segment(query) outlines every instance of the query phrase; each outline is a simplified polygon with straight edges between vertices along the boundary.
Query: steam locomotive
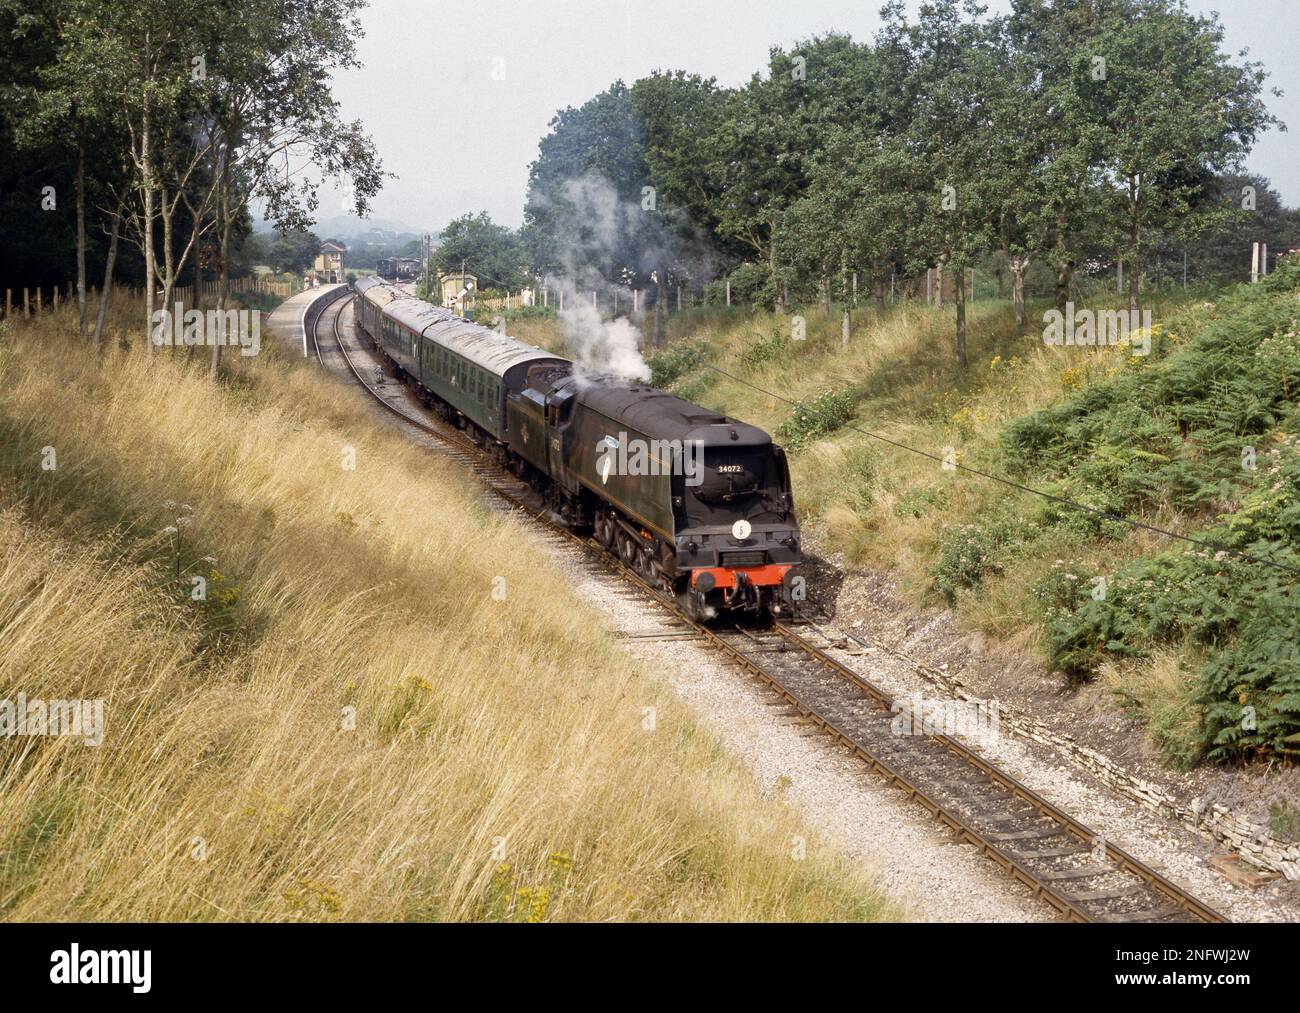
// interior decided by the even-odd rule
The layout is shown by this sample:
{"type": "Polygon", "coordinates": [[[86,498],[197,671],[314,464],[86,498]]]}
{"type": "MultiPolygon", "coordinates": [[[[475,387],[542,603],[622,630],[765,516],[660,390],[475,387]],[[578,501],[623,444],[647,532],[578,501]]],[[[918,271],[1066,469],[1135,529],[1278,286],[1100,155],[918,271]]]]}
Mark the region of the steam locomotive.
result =
{"type": "Polygon", "coordinates": [[[585,371],[577,364],[471,322],[374,279],[364,277],[355,283],[354,305],[358,326],[423,401],[544,495],[553,515],[575,530],[586,531],[654,586],[674,594],[689,615],[705,621],[724,611],[782,615],[803,597],[800,539],[785,453],[761,430],[637,382],[585,371]]]}

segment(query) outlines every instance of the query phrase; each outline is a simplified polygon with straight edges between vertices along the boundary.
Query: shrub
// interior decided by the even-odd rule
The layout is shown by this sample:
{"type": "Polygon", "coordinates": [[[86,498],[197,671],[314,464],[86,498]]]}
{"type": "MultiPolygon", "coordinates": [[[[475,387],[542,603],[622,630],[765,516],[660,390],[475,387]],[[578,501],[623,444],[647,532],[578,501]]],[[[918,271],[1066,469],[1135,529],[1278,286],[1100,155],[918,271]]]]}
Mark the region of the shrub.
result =
{"type": "Polygon", "coordinates": [[[901,519],[919,519],[925,516],[932,510],[938,508],[942,509],[947,505],[948,497],[946,490],[927,487],[906,489],[898,498],[893,507],[894,515],[901,519]]]}
{"type": "Polygon", "coordinates": [[[247,309],[254,310],[264,313],[270,313],[284,301],[282,297],[266,293],[254,291],[245,291],[241,292],[233,292],[229,295],[231,301],[247,309]]]}
{"type": "MultiPolygon", "coordinates": [[[[1300,754],[1300,605],[1291,573],[1221,551],[1175,550],[1132,561],[1108,579],[1105,597],[1095,601],[1089,584],[1058,568],[1035,588],[1043,604],[1053,666],[1077,678],[1088,678],[1107,657],[1144,657],[1162,642],[1203,650],[1206,660],[1199,666],[1197,704],[1204,710],[1203,747],[1211,758],[1220,760],[1258,753],[1300,754]]],[[[1300,555],[1293,547],[1300,536],[1300,450],[1296,436],[1285,437],[1261,458],[1251,489],[1241,494],[1240,507],[1198,538],[1300,570],[1300,555]]]]}
{"type": "Polygon", "coordinates": [[[930,570],[935,586],[950,604],[955,601],[959,591],[977,588],[986,576],[1003,573],[1006,559],[1025,542],[1024,522],[1007,519],[995,519],[980,525],[970,524],[945,527],[940,540],[939,556],[930,570]]]}
{"type": "Polygon", "coordinates": [[[747,371],[755,369],[780,359],[790,351],[791,340],[777,329],[769,335],[758,339],[745,347],[738,357],[739,364],[747,371]]]}
{"type": "Polygon", "coordinates": [[[652,371],[651,382],[652,386],[666,388],[679,378],[708,361],[714,353],[714,348],[710,342],[704,339],[686,339],[674,343],[668,347],[649,356],[646,360],[652,371]]]}
{"type": "Polygon", "coordinates": [[[1282,840],[1290,842],[1300,840],[1300,809],[1284,800],[1272,804],[1270,808],[1269,829],[1274,836],[1282,840]]]}
{"type": "Polygon", "coordinates": [[[856,408],[856,396],[852,390],[829,392],[808,402],[796,405],[792,416],[778,428],[777,435],[785,445],[793,449],[801,449],[818,439],[835,432],[852,419],[856,408]]]}
{"type": "Polygon", "coordinates": [[[695,376],[675,383],[672,387],[672,392],[677,396],[685,400],[698,403],[705,396],[716,381],[717,375],[711,372],[705,372],[695,376]]]}

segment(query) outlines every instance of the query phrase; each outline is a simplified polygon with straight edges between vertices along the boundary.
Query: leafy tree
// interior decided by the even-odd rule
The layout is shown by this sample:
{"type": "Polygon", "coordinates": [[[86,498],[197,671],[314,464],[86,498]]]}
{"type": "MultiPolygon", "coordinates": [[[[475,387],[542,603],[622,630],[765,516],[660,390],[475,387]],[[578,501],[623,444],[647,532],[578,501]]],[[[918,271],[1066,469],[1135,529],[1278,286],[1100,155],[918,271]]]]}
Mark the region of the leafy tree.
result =
{"type": "Polygon", "coordinates": [[[1030,145],[1017,176],[1020,184],[1030,184],[1013,216],[1001,223],[1012,247],[1020,249],[1023,265],[1036,245],[1056,274],[1056,306],[1063,311],[1070,296],[1075,268],[1083,261],[1086,238],[1100,227],[1097,195],[1106,131],[1090,99],[1093,75],[1099,68],[1093,57],[1098,35],[1102,30],[1096,10],[1101,0],[1012,0],[1012,10],[1006,22],[1013,82],[1021,96],[1023,115],[1004,118],[1004,122],[1025,132],[1007,135],[1030,145]]]}
{"type": "Polygon", "coordinates": [[[315,234],[309,231],[296,231],[280,234],[272,243],[268,253],[271,265],[275,271],[282,273],[303,273],[311,268],[320,249],[321,241],[315,234]]]}
{"type": "Polygon", "coordinates": [[[1235,65],[1221,50],[1224,32],[1216,16],[1191,15],[1181,0],[1124,0],[1106,7],[1093,43],[1093,56],[1105,59],[1104,77],[1089,82],[1089,108],[1105,130],[1101,175],[1108,212],[1121,224],[1122,245],[1129,263],[1129,307],[1137,310],[1144,253],[1157,230],[1176,231],[1180,238],[1188,239],[1222,218],[1222,206],[1201,199],[1215,175],[1236,169],[1260,132],[1278,121],[1267,111],[1260,96],[1267,75],[1257,62],[1235,65]]]}
{"type": "MultiPolygon", "coordinates": [[[[777,47],[771,51],[766,79],[756,74],[746,86],[732,94],[727,104],[724,132],[725,157],[716,231],[725,239],[739,243],[768,264],[779,307],[784,307],[788,279],[787,257],[775,241],[783,215],[806,191],[808,162],[817,154],[824,131],[833,124],[876,123],[877,110],[873,102],[878,86],[872,75],[870,46],[853,42],[847,35],[833,34],[800,42],[789,52],[777,47]]],[[[822,264],[819,273],[825,274],[830,264],[822,264]]]]}
{"type": "MultiPolygon", "coordinates": [[[[97,90],[65,42],[83,8],[79,0],[0,0],[0,62],[7,70],[0,78],[1,106],[18,114],[4,117],[4,131],[12,136],[14,150],[40,168],[44,185],[54,185],[56,194],[65,193],[64,180],[69,179],[75,195],[74,247],[79,321],[83,339],[90,336],[87,294],[88,224],[99,219],[94,204],[109,199],[109,190],[120,185],[125,171],[124,160],[111,154],[124,148],[127,140],[111,96],[97,90]]],[[[116,253],[121,207],[113,214],[106,277],[92,342],[98,346],[116,253]]],[[[50,213],[43,211],[39,228],[25,226],[26,213],[12,214],[8,208],[0,220],[13,225],[16,232],[50,237],[50,213]]],[[[41,250],[34,254],[39,261],[61,263],[63,251],[41,250]]],[[[17,251],[16,236],[4,236],[0,228],[0,238],[11,258],[17,251]]],[[[0,166],[0,190],[7,189],[2,179],[6,174],[0,166]]]]}
{"type": "Polygon", "coordinates": [[[901,139],[854,130],[834,130],[810,167],[808,190],[785,217],[786,246],[795,243],[812,248],[816,262],[832,262],[840,267],[840,291],[845,304],[847,338],[850,288],[847,275],[850,266],[860,268],[879,308],[883,310],[886,288],[895,273],[908,276],[924,268],[925,229],[933,194],[933,180],[923,159],[901,139]]]}
{"type": "Polygon", "coordinates": [[[1229,173],[1217,177],[1204,185],[1201,200],[1215,208],[1213,223],[1195,237],[1185,241],[1176,234],[1160,233],[1146,258],[1151,267],[1166,276],[1181,277],[1185,261],[1191,276],[1200,279],[1241,281],[1248,278],[1252,244],[1256,242],[1267,244],[1271,256],[1300,247],[1300,211],[1288,208],[1266,178],[1256,174],[1229,173]]]}
{"type": "MultiPolygon", "coordinates": [[[[179,211],[185,206],[195,224],[202,222],[216,195],[215,178],[203,169],[215,142],[211,133],[197,128],[194,118],[205,87],[201,70],[205,49],[207,25],[216,5],[215,0],[140,0],[126,5],[100,0],[68,0],[76,9],[65,25],[64,43],[67,61],[85,76],[84,85],[98,93],[120,97],[129,139],[129,154],[133,172],[127,221],[145,260],[147,328],[152,327],[157,282],[162,284],[162,303],[165,309],[182,270],[206,226],[199,226],[186,237],[178,226],[179,211]],[[156,230],[162,233],[159,247],[156,230]]],[[[148,341],[148,352],[152,356],[155,347],[148,341]]]]}
{"type": "Polygon", "coordinates": [[[643,188],[639,220],[645,249],[649,250],[655,278],[666,282],[657,286],[655,305],[655,335],[661,335],[667,304],[668,279],[682,276],[699,278],[716,273],[719,260],[733,263],[745,253],[742,247],[718,235],[722,207],[724,166],[729,153],[725,140],[727,106],[724,93],[713,80],[687,73],[656,73],[635,83],[630,93],[641,126],[649,191],[643,188]]]}
{"type": "Polygon", "coordinates": [[[577,274],[591,272],[607,281],[620,280],[626,270],[642,272],[640,223],[630,209],[640,209],[643,187],[649,185],[649,173],[645,161],[642,129],[628,88],[620,81],[578,108],[562,109],[550,122],[550,133],[539,143],[539,156],[531,166],[524,225],[533,266],[538,273],[577,274]]]}
{"type": "Polygon", "coordinates": [[[509,289],[520,287],[527,278],[524,250],[518,234],[507,227],[495,224],[484,210],[477,215],[467,214],[455,219],[442,230],[442,239],[432,258],[433,266],[445,272],[458,272],[463,268],[478,277],[480,286],[509,289]]]}
{"type": "MultiPolygon", "coordinates": [[[[210,82],[202,109],[214,141],[210,151],[210,169],[216,180],[215,223],[218,239],[218,309],[224,309],[229,295],[232,238],[243,228],[251,200],[262,198],[268,216],[283,231],[305,230],[319,203],[320,176],[301,174],[295,179],[289,168],[291,155],[309,159],[323,177],[348,178],[350,210],[363,217],[382,184],[382,166],[359,121],[341,122],[337,102],[322,82],[338,69],[358,66],[355,54],[356,39],[362,36],[359,15],[365,0],[339,0],[324,17],[318,5],[307,0],[267,0],[226,4],[220,18],[212,20],[206,46],[210,82]]],[[[213,344],[210,375],[215,379],[221,358],[221,345],[213,344]]]]}
{"type": "Polygon", "coordinates": [[[999,208],[1008,198],[1002,179],[988,172],[1002,139],[995,132],[1000,103],[1006,101],[999,88],[1000,72],[1005,64],[1000,21],[979,22],[983,8],[971,0],[959,5],[957,0],[937,0],[924,6],[912,35],[917,55],[916,65],[918,105],[909,127],[909,140],[933,173],[934,186],[929,209],[929,241],[940,269],[956,272],[956,312],[955,355],[962,368],[967,365],[966,332],[966,275],[978,256],[991,247],[999,208]]]}

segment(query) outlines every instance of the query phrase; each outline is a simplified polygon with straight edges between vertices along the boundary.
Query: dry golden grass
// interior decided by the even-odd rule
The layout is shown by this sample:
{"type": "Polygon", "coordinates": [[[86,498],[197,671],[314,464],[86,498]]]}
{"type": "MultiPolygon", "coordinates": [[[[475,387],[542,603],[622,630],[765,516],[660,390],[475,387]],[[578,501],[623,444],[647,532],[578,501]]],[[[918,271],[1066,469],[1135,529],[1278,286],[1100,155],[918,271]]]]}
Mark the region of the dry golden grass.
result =
{"type": "Polygon", "coordinates": [[[8,919],[511,919],[871,919],[897,916],[873,885],[753,782],[649,671],[626,658],[513,520],[486,511],[462,473],[374,422],[354,392],[269,350],[214,389],[199,362],[110,351],[99,370],[73,339],[69,315],[20,326],[0,343],[0,638],[0,697],[105,698],[106,734],[99,748],[66,738],[0,739],[0,915],[8,919]],[[191,601],[191,576],[207,577],[208,601],[191,601]],[[43,447],[56,448],[58,470],[40,470],[43,447]],[[806,860],[792,860],[795,837],[810,837],[806,860]],[[493,599],[494,578],[504,579],[506,601],[493,599]],[[647,707],[656,708],[655,730],[642,728],[647,707]],[[356,470],[343,469],[347,448],[355,448],[356,470]]]}
{"type": "Polygon", "coordinates": [[[1196,704],[1200,685],[1194,671],[1205,657],[1196,649],[1160,647],[1149,658],[1121,666],[1102,664],[1099,676],[1133,714],[1142,720],[1152,740],[1175,766],[1190,768],[1201,755],[1200,745],[1203,739],[1202,708],[1196,704]]]}

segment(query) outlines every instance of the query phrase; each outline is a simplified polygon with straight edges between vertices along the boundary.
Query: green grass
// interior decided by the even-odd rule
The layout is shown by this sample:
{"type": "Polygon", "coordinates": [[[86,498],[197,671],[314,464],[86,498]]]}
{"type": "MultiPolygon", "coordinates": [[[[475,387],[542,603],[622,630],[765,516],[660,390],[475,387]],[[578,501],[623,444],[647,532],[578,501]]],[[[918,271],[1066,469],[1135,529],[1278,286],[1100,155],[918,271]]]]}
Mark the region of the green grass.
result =
{"type": "MultiPolygon", "coordinates": [[[[1177,542],[942,466],[944,458],[1077,502],[1300,568],[1294,543],[1300,532],[1300,343],[1296,337],[1300,267],[1291,264],[1257,286],[1235,286],[1210,299],[1152,295],[1152,355],[1135,357],[1125,345],[1103,348],[1047,346],[1042,337],[1044,304],[1030,305],[1026,327],[1017,326],[1009,303],[985,299],[969,306],[968,369],[958,368],[952,348],[953,310],[910,305],[858,312],[851,341],[841,342],[839,311],[802,310],[807,338],[795,341],[791,316],[712,309],[671,317],[672,345],[654,358],[673,391],[771,430],[790,447],[797,502],[821,549],[844,552],[850,563],[897,571],[906,596],[916,604],[947,602],[970,628],[1023,646],[1054,669],[1082,681],[1104,674],[1121,704],[1142,721],[1170,761],[1182,767],[1199,761],[1300,753],[1300,616],[1291,574],[1177,542]],[[925,452],[915,455],[864,434],[863,430],[925,452]]],[[[1116,308],[1105,293],[1093,308],[1116,308]]]]}

